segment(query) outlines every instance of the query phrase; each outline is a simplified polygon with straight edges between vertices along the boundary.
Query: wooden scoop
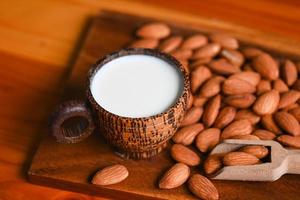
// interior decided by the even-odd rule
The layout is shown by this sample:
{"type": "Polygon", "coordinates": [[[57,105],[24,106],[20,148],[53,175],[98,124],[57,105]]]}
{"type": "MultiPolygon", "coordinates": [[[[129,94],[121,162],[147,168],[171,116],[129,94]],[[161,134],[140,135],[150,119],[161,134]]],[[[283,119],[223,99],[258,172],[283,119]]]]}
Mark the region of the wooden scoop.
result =
{"type": "Polygon", "coordinates": [[[290,174],[300,174],[300,150],[284,149],[278,142],[270,140],[245,140],[229,139],[225,140],[214,148],[211,152],[211,154],[227,153],[228,152],[235,151],[244,146],[253,145],[262,145],[266,147],[270,150],[270,162],[263,163],[254,165],[236,166],[226,166],[221,169],[217,174],[212,177],[213,179],[226,180],[231,180],[254,181],[274,181],[278,179],[283,175],[287,173],[290,174]]]}

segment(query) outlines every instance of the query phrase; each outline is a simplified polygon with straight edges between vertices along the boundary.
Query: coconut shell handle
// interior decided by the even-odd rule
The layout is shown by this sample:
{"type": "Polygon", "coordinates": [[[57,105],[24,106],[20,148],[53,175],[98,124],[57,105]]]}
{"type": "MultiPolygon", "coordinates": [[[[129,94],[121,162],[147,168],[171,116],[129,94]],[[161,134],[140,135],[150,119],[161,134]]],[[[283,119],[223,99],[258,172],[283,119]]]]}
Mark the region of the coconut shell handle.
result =
{"type": "Polygon", "coordinates": [[[76,143],[81,141],[86,138],[92,133],[95,128],[94,122],[93,121],[91,112],[89,108],[85,102],[76,100],[72,100],[74,101],[69,101],[65,102],[58,106],[58,107],[53,114],[51,120],[51,134],[53,135],[57,142],[62,143],[76,143]]]}

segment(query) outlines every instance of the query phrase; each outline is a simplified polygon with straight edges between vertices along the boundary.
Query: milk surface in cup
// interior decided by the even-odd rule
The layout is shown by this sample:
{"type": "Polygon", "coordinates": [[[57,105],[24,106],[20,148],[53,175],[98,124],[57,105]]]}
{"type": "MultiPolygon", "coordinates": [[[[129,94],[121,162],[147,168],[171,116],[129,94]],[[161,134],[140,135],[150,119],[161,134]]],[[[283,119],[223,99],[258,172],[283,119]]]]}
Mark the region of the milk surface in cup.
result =
{"type": "Polygon", "coordinates": [[[183,76],[177,67],[170,64],[162,59],[153,56],[145,55],[129,55],[117,58],[103,65],[94,76],[90,86],[92,95],[96,102],[104,109],[114,114],[124,117],[138,118],[139,117],[147,117],[162,113],[172,106],[176,102],[183,92],[183,76]]]}

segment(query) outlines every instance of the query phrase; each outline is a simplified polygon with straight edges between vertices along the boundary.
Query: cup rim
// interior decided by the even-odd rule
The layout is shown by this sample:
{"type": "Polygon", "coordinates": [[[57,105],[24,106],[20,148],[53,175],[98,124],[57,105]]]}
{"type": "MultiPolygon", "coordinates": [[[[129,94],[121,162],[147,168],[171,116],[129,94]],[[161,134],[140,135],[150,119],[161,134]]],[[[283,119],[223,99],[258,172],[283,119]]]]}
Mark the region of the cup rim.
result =
{"type": "MultiPolygon", "coordinates": [[[[87,97],[90,102],[95,106],[97,110],[100,110],[106,114],[108,114],[118,119],[125,120],[147,120],[165,116],[168,115],[169,111],[179,106],[181,98],[186,98],[185,102],[187,102],[189,90],[190,86],[189,75],[185,68],[183,66],[177,59],[170,55],[160,51],[154,49],[142,48],[125,48],[108,54],[97,61],[91,68],[88,73],[87,82],[87,97]],[[183,90],[181,95],[177,98],[176,102],[165,111],[164,112],[147,117],[130,117],[120,116],[116,114],[112,113],[108,111],[99,104],[97,103],[92,94],[91,89],[91,83],[95,75],[102,66],[116,58],[122,57],[129,55],[147,55],[156,57],[162,59],[172,65],[177,67],[182,74],[183,78],[183,90]]],[[[185,109],[187,107],[185,104],[185,109]]]]}

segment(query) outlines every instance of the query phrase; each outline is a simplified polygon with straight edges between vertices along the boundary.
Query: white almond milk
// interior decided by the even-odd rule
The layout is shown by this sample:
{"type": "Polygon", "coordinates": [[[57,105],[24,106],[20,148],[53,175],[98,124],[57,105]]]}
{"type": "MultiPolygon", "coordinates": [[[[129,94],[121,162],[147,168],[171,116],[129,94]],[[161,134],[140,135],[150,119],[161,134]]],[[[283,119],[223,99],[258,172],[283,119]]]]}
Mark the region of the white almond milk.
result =
{"type": "Polygon", "coordinates": [[[175,103],[181,95],[183,91],[183,77],[180,70],[163,60],[153,56],[143,55],[128,55],[113,60],[107,63],[97,72],[92,81],[91,86],[91,92],[96,102],[106,110],[114,114],[125,117],[137,118],[138,117],[147,117],[162,113],[175,103]]]}

